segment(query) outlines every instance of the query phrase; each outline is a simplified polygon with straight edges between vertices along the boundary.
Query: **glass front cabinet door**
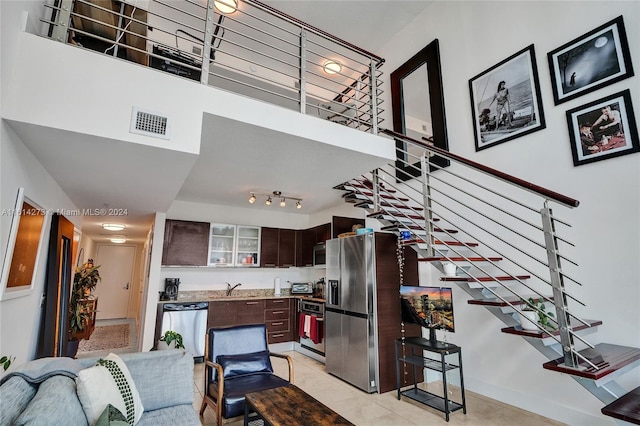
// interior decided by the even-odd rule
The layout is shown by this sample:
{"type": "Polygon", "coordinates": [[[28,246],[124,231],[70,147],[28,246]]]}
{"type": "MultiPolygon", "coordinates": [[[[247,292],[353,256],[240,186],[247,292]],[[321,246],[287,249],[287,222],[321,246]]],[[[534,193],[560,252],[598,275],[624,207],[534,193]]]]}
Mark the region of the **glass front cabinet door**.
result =
{"type": "Polygon", "coordinates": [[[236,230],[236,225],[218,224],[212,223],[210,227],[209,256],[208,262],[209,266],[234,266],[234,253],[236,230]]]}
{"type": "Polygon", "coordinates": [[[209,254],[208,265],[218,267],[255,267],[259,266],[260,227],[239,225],[219,224],[212,223],[210,229],[209,254]]]}
{"type": "Polygon", "coordinates": [[[235,258],[236,262],[236,266],[256,267],[260,265],[259,253],[260,241],[260,227],[237,225],[236,252],[235,258]]]}

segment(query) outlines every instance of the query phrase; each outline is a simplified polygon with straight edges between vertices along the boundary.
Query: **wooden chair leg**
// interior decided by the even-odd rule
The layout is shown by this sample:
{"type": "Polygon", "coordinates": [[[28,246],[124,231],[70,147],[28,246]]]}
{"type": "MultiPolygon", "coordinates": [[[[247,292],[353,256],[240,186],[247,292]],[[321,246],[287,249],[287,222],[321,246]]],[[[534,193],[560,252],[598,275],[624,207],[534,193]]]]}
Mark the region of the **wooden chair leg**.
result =
{"type": "Polygon", "coordinates": [[[207,406],[207,402],[206,398],[203,398],[203,399],[200,410],[200,416],[203,416],[205,410],[207,406]]]}

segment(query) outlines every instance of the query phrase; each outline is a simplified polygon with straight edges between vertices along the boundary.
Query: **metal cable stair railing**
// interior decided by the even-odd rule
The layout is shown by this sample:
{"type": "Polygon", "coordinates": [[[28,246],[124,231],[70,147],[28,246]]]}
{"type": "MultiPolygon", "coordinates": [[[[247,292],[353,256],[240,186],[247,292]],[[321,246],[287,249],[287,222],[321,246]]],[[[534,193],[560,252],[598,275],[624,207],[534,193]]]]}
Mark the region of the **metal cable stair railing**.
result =
{"type": "MultiPolygon", "coordinates": [[[[609,375],[611,366],[599,353],[600,348],[589,343],[583,336],[593,331],[601,321],[582,319],[568,307],[569,300],[583,306],[582,302],[564,287],[567,282],[582,286],[569,270],[579,266],[564,252],[575,246],[563,233],[572,226],[553,212],[551,206],[568,209],[577,208],[578,201],[388,130],[381,132],[394,138],[399,148],[396,162],[334,187],[347,192],[343,196],[345,200],[369,211],[368,217],[378,219],[383,225],[381,230],[408,231],[411,236],[402,243],[413,248],[421,255],[420,261],[429,263],[443,273],[446,261],[457,265],[456,276],[442,276],[441,281],[455,282],[474,298],[468,303],[483,305],[508,326],[503,332],[520,335],[550,360],[544,368],[566,372],[603,402],[609,403],[624,394],[625,390],[614,381],[616,374],[609,375]],[[527,303],[529,298],[553,305],[555,315],[549,319],[552,329],[522,315],[523,308],[533,309],[544,315],[546,311],[527,303]],[[443,168],[430,160],[435,154],[444,157],[452,164],[443,168]],[[532,330],[524,330],[518,324],[518,317],[528,321],[532,330]],[[407,175],[406,170],[417,173],[417,179],[396,179],[407,175]]],[[[640,363],[640,354],[635,353],[633,363],[640,363]]]]}

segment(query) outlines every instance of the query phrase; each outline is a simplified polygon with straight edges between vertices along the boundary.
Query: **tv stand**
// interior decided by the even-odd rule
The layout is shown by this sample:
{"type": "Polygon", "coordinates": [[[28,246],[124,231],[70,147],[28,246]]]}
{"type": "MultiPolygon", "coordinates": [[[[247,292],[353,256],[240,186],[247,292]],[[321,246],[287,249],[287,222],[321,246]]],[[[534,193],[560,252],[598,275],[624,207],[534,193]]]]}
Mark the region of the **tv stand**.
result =
{"type": "MultiPolygon", "coordinates": [[[[407,337],[403,339],[397,339],[395,343],[396,359],[397,395],[398,401],[404,396],[444,412],[446,421],[449,421],[449,413],[462,409],[466,415],[466,406],[462,366],[461,346],[439,341],[430,339],[418,337],[407,337]],[[443,389],[443,396],[437,395],[417,387],[416,370],[418,366],[442,373],[443,389]],[[455,369],[459,370],[461,395],[461,403],[451,401],[448,394],[446,372],[455,369]],[[412,365],[414,383],[412,387],[403,391],[401,387],[401,373],[400,368],[401,362],[412,365]],[[445,356],[458,353],[458,364],[446,363],[445,356]],[[440,359],[435,359],[425,355],[425,351],[440,354],[440,359]],[[403,342],[405,346],[404,354],[401,349],[403,342]]],[[[436,330],[432,330],[434,335],[436,330]]]]}

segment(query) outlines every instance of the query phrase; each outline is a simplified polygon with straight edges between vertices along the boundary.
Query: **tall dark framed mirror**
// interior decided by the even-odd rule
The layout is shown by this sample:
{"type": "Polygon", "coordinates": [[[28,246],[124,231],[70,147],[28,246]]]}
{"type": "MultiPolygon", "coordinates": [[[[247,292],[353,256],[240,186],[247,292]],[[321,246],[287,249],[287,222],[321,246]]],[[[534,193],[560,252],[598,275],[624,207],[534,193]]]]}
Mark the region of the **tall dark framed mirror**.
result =
{"type": "MultiPolygon", "coordinates": [[[[432,143],[437,147],[448,150],[444,100],[438,39],[436,39],[391,73],[392,110],[394,131],[424,143],[432,143]]],[[[396,165],[396,177],[398,181],[406,181],[421,174],[419,160],[422,150],[412,145],[407,146],[405,142],[396,139],[397,154],[396,165]]],[[[450,165],[450,160],[440,156],[435,156],[430,158],[431,170],[450,165]]]]}

